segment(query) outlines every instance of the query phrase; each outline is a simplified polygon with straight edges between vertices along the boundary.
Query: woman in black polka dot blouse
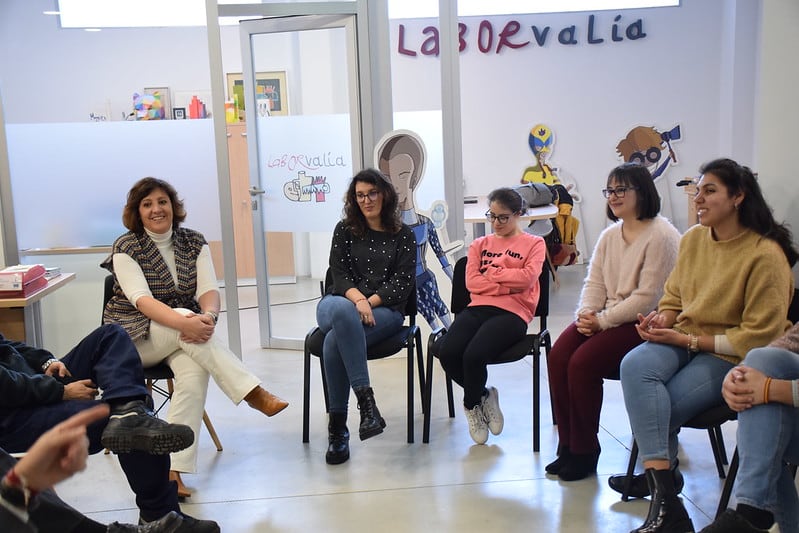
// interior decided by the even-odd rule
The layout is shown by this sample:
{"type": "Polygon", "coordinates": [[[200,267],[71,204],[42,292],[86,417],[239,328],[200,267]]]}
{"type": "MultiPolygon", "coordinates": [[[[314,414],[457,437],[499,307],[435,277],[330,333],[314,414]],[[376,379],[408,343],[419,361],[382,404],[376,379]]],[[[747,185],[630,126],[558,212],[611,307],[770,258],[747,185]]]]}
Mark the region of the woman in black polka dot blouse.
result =
{"type": "Polygon", "coordinates": [[[330,252],[330,268],[332,282],[317,307],[317,321],[321,330],[326,334],[323,347],[325,375],[329,398],[329,445],[326,455],[327,464],[341,464],[349,459],[349,434],[346,424],[350,386],[356,394],[360,415],[359,437],[363,440],[382,433],[385,423],[377,408],[370,383],[367,365],[367,345],[373,345],[391,336],[402,327],[406,302],[415,288],[416,243],[411,229],[401,222],[396,191],[390,183],[378,170],[366,169],[354,176],[346,193],[343,218],[335,227],[330,252]]]}

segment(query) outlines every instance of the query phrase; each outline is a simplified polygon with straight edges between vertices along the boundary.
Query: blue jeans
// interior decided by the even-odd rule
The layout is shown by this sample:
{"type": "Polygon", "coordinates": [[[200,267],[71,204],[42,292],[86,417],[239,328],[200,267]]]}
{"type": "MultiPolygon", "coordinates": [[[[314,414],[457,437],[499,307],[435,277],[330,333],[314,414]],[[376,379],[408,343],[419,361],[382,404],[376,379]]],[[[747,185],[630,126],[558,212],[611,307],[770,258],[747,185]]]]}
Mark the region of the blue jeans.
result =
{"type": "Polygon", "coordinates": [[[735,365],[704,351],[690,357],[686,348],[650,342],[645,342],[632,350],[622,359],[620,370],[624,398],[632,430],[640,451],[641,461],[669,460],[673,467],[677,457],[677,435],[682,424],[699,414],[724,402],[721,392],[721,386],[726,373],[735,365]]]}
{"type": "Polygon", "coordinates": [[[336,295],[325,295],[318,304],[316,312],[318,326],[325,334],[323,353],[325,373],[329,396],[329,411],[334,412],[345,412],[348,406],[349,388],[361,387],[370,385],[367,363],[367,347],[386,339],[400,330],[404,321],[404,316],[401,312],[382,306],[373,309],[375,325],[370,327],[363,324],[355,305],[345,297],[336,295]]]}
{"type": "MultiPolygon", "coordinates": [[[[799,503],[793,477],[785,462],[799,465],[799,410],[784,404],[770,403],[758,405],[739,413],[737,440],[740,462],[736,483],[736,501],[761,509],[765,509],[773,513],[782,532],[799,531],[799,503]]],[[[799,379],[799,355],[790,351],[778,348],[758,348],[749,352],[744,361],[745,365],[754,368],[775,379],[799,379]]]]}

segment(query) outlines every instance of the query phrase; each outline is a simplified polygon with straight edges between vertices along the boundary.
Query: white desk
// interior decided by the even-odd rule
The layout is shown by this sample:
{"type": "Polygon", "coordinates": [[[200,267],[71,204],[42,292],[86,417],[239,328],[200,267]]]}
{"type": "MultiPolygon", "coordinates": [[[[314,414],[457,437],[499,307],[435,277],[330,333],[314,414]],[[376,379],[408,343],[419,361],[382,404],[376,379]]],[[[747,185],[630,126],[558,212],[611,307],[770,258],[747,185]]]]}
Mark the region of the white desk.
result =
{"type": "MultiPolygon", "coordinates": [[[[488,209],[487,197],[483,196],[479,196],[476,203],[464,204],[464,222],[473,224],[474,238],[486,235],[486,226],[489,224],[486,218],[485,214],[488,209]]],[[[558,213],[558,207],[554,204],[547,204],[549,205],[532,208],[528,208],[526,213],[519,217],[521,221],[525,221],[525,227],[529,221],[548,219],[555,217],[558,213]]]]}
{"type": "Polygon", "coordinates": [[[39,290],[25,297],[11,298],[0,298],[0,322],[3,328],[2,332],[7,339],[22,341],[31,346],[42,347],[41,299],[76,278],[75,273],[63,273],[49,280],[47,285],[39,290]]]}

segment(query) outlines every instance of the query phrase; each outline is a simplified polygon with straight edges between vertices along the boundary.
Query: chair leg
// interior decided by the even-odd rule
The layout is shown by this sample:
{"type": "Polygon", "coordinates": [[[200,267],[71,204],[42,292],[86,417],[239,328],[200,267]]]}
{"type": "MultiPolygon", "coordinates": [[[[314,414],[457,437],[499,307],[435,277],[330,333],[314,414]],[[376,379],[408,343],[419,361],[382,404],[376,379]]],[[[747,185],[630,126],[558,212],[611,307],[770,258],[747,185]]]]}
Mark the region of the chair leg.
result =
{"type": "Polygon", "coordinates": [[[625,480],[624,487],[621,499],[625,502],[629,500],[629,494],[633,479],[635,466],[637,461],[638,449],[637,441],[633,440],[633,445],[630,454],[625,480]]]}
{"type": "Polygon", "coordinates": [[[448,413],[450,418],[455,418],[454,402],[454,398],[452,382],[451,378],[448,375],[446,378],[446,387],[448,402],[448,413]]]}
{"type": "Polygon", "coordinates": [[[540,346],[536,346],[533,355],[533,380],[532,384],[533,400],[533,451],[536,453],[540,451],[540,365],[540,346]]]}
{"type": "Polygon", "coordinates": [[[725,465],[725,466],[729,464],[725,447],[723,433],[720,425],[715,428],[715,433],[717,441],[719,444],[719,450],[720,454],[721,464],[725,465]]]}
{"type": "Polygon", "coordinates": [[[723,447],[723,441],[719,442],[720,427],[712,427],[707,429],[713,454],[718,473],[720,479],[724,479],[726,476],[724,469],[724,467],[721,448],[723,447]]]}
{"type": "MultiPolygon", "coordinates": [[[[427,358],[425,372],[425,386],[423,394],[423,443],[429,443],[431,418],[432,389],[433,377],[433,362],[434,356],[432,348],[432,342],[428,342],[427,358]]],[[[431,336],[431,341],[433,340],[431,336]]]]}
{"type": "Polygon", "coordinates": [[[408,345],[407,364],[407,443],[414,443],[414,422],[413,418],[414,414],[414,362],[414,343],[413,341],[408,345]]]}
{"type": "Polygon", "coordinates": [[[203,411],[203,421],[215,445],[218,452],[223,451],[223,447],[214,427],[206,411],[203,411]]]}
{"type": "Polygon", "coordinates": [[[419,387],[423,414],[426,413],[427,406],[426,406],[424,394],[426,389],[425,385],[424,358],[422,347],[422,341],[421,330],[417,329],[415,336],[416,352],[416,360],[419,376],[419,387]]]}
{"type": "Polygon", "coordinates": [[[306,349],[304,353],[303,384],[303,414],[302,443],[309,443],[309,428],[310,406],[310,375],[311,355],[306,349]]]}
{"type": "Polygon", "coordinates": [[[729,467],[720,498],[715,517],[716,519],[725,511],[729,504],[729,501],[737,473],[739,462],[739,458],[737,446],[736,447],[732,459],[729,465],[729,467]]]}

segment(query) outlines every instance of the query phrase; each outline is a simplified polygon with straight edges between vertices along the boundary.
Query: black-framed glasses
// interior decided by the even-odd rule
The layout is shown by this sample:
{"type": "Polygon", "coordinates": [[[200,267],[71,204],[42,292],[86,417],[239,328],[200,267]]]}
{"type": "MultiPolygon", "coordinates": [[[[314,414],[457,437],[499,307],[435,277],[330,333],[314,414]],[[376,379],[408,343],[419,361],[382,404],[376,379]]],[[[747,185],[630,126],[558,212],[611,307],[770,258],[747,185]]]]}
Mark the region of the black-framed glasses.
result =
{"type": "Polygon", "coordinates": [[[361,203],[365,202],[367,198],[371,201],[376,201],[378,197],[380,192],[377,190],[373,190],[365,194],[361,193],[356,193],[356,200],[361,203]]]}
{"type": "Polygon", "coordinates": [[[662,150],[657,147],[651,147],[645,152],[637,151],[630,155],[629,162],[636,163],[646,166],[657,162],[661,159],[662,150]]]}
{"type": "Polygon", "coordinates": [[[615,195],[618,198],[624,198],[627,191],[630,190],[638,190],[638,187],[630,187],[620,186],[622,187],[610,188],[602,189],[602,193],[605,198],[609,199],[611,195],[615,195]]]}
{"type": "Polygon", "coordinates": [[[486,219],[491,223],[497,221],[501,224],[507,223],[514,214],[510,214],[496,215],[489,211],[488,210],[485,214],[486,219]]]}

